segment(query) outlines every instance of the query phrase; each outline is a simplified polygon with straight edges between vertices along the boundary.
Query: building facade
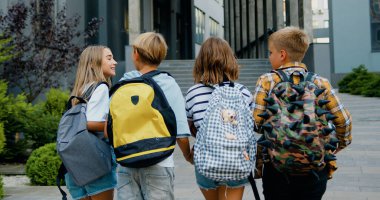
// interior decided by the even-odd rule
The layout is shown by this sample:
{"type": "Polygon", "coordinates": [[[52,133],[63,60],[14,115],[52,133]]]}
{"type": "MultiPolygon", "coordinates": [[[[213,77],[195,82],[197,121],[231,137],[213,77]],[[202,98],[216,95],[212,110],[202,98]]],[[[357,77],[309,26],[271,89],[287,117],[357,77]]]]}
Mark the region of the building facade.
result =
{"type": "Polygon", "coordinates": [[[268,54],[267,39],[270,33],[286,26],[294,26],[302,28],[313,38],[312,24],[311,5],[310,0],[224,0],[225,32],[225,39],[229,42],[239,58],[267,58],[268,54]]]}
{"type": "MultiPolygon", "coordinates": [[[[223,37],[224,17],[222,0],[52,0],[55,4],[55,9],[57,12],[65,6],[67,9],[67,15],[70,16],[77,14],[81,16],[80,20],[79,29],[84,29],[86,24],[93,18],[104,18],[100,27],[98,36],[89,42],[93,44],[101,44],[110,47],[113,53],[115,58],[119,63],[118,74],[122,74],[126,70],[134,69],[130,60],[131,43],[139,34],[144,32],[153,31],[160,33],[164,36],[168,45],[168,53],[166,59],[194,59],[198,52],[201,44],[205,40],[210,36],[214,36],[223,37]]],[[[4,14],[11,5],[22,0],[2,0],[0,3],[0,9],[4,14]]]]}
{"type": "Polygon", "coordinates": [[[369,71],[374,72],[380,72],[380,0],[363,0],[359,1],[355,0],[329,0],[330,28],[331,58],[331,75],[333,80],[340,80],[344,74],[351,72],[352,69],[362,64],[364,64],[369,71]]]}

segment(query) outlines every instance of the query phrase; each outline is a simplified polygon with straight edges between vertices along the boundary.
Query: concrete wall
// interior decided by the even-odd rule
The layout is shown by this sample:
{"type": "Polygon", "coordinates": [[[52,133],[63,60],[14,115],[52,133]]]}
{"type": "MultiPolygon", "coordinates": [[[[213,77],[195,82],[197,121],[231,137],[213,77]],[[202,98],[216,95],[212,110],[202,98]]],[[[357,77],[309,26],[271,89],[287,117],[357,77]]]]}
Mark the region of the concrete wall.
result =
{"type": "Polygon", "coordinates": [[[338,74],[351,72],[352,68],[356,67],[361,64],[363,64],[371,71],[380,72],[380,52],[372,52],[371,47],[371,35],[369,5],[369,0],[331,0],[331,10],[332,16],[330,16],[332,26],[331,28],[332,32],[333,50],[333,72],[338,74]]]}
{"type": "Polygon", "coordinates": [[[312,43],[309,48],[303,60],[303,61],[307,66],[309,70],[318,74],[321,76],[331,80],[331,72],[330,51],[330,44],[326,43],[312,43]]]}
{"type": "Polygon", "coordinates": [[[330,62],[330,44],[326,43],[316,43],[318,44],[314,44],[311,46],[314,50],[314,72],[330,80],[331,79],[330,74],[331,76],[331,72],[330,67],[331,69],[330,62]]]}

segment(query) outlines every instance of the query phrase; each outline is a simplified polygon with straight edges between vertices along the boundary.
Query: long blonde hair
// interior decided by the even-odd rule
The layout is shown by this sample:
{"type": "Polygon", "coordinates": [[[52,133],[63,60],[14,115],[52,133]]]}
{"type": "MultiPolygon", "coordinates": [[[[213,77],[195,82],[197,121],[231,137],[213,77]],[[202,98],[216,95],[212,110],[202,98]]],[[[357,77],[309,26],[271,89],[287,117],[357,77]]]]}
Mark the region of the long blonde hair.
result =
{"type": "Polygon", "coordinates": [[[212,84],[217,84],[223,82],[225,76],[231,81],[238,79],[239,73],[239,67],[237,61],[231,48],[228,43],[224,40],[220,38],[216,37],[210,37],[203,43],[201,47],[198,55],[195,62],[193,70],[193,75],[195,83],[212,84]]]}
{"type": "Polygon", "coordinates": [[[109,49],[108,47],[100,45],[96,45],[94,46],[89,46],[81,53],[77,69],[75,82],[73,90],[71,96],[82,96],[83,93],[86,86],[88,87],[91,83],[92,84],[104,81],[108,83],[108,85],[111,85],[111,78],[105,78],[101,67],[103,55],[103,49],[109,49]]]}

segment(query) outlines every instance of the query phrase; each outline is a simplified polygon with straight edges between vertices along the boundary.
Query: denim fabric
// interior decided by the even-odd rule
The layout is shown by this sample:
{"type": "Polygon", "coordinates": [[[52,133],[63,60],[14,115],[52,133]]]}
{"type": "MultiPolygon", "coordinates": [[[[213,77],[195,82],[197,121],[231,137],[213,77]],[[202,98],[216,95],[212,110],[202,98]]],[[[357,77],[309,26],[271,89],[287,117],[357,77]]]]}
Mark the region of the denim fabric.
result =
{"type": "Polygon", "coordinates": [[[248,178],[240,180],[234,181],[215,181],[206,177],[199,173],[197,169],[195,169],[195,173],[196,179],[198,186],[202,189],[207,189],[205,190],[212,189],[216,189],[217,187],[224,186],[231,188],[237,188],[242,187],[248,184],[248,178]]]}
{"type": "Polygon", "coordinates": [[[117,171],[118,184],[117,187],[117,195],[118,199],[139,200],[149,199],[150,200],[174,200],[174,167],[162,167],[158,165],[154,165],[149,167],[143,168],[131,168],[123,167],[119,165],[117,171]]]}
{"type": "Polygon", "coordinates": [[[117,183],[116,170],[117,165],[116,160],[114,153],[112,153],[113,155],[113,162],[112,164],[113,168],[111,172],[88,184],[80,187],[76,185],[73,181],[72,177],[67,172],[65,175],[65,180],[66,186],[69,192],[72,197],[72,199],[77,200],[85,197],[95,195],[108,190],[113,189],[115,188],[117,183]]]}

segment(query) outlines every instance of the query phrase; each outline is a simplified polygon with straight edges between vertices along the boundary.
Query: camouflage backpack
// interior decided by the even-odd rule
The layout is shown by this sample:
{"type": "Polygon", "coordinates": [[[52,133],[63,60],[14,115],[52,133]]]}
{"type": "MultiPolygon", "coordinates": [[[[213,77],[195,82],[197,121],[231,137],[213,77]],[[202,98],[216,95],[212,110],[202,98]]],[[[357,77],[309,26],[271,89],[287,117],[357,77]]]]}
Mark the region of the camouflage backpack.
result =
{"type": "Polygon", "coordinates": [[[321,171],[329,161],[337,160],[332,153],[335,149],[338,141],[334,135],[334,128],[329,125],[329,121],[337,118],[328,111],[324,109],[325,105],[330,102],[326,98],[325,88],[320,88],[314,83],[315,73],[308,72],[304,75],[296,71],[289,76],[282,71],[273,71],[278,74],[282,80],[274,86],[268,97],[264,99],[267,104],[266,111],[258,116],[265,118],[261,132],[265,134],[259,139],[258,143],[262,148],[264,162],[272,162],[273,166],[279,171],[286,174],[295,175],[313,174],[318,176],[316,172],[321,171]],[[297,85],[292,81],[295,75],[300,77],[300,81],[297,85]]]}

